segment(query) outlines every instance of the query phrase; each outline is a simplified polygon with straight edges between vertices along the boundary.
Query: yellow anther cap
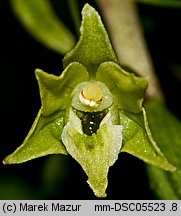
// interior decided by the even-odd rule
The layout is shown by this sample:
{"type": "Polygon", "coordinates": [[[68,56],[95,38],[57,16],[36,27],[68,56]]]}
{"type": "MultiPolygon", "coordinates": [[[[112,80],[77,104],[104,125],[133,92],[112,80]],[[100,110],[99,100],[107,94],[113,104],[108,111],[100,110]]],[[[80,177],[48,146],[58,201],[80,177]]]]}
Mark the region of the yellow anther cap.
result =
{"type": "Polygon", "coordinates": [[[100,102],[102,100],[103,94],[102,90],[96,83],[90,82],[89,81],[80,94],[79,98],[83,105],[86,105],[92,107],[96,107],[100,104],[97,103],[100,102]]]}
{"type": "Polygon", "coordinates": [[[103,93],[100,87],[96,84],[92,82],[89,82],[84,88],[82,92],[82,96],[86,99],[87,99],[91,101],[97,102],[101,100],[103,96],[103,93]]]}

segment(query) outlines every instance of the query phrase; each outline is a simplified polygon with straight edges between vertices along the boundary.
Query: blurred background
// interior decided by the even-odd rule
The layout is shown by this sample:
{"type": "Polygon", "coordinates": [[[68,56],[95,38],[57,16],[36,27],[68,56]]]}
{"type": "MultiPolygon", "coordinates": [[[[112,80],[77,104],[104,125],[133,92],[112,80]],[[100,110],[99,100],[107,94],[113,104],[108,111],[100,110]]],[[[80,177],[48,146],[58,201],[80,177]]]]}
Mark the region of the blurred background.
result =
{"type": "MultiPolygon", "coordinates": [[[[22,143],[34,120],[41,105],[40,100],[38,87],[34,72],[35,68],[40,68],[47,72],[59,75],[62,71],[62,56],[50,50],[35,40],[23,27],[19,22],[12,11],[9,0],[0,0],[0,101],[0,117],[1,121],[0,134],[0,161],[7,155],[11,153],[22,143]]],[[[19,165],[4,165],[0,163],[0,199],[94,199],[96,198],[86,182],[87,178],[79,164],[69,156],[59,155],[53,155],[33,160],[19,165]]],[[[180,111],[181,107],[180,103],[181,81],[181,57],[180,53],[181,47],[181,33],[180,28],[181,14],[181,10],[175,7],[159,7],[140,4],[137,4],[140,18],[148,45],[158,77],[166,99],[167,104],[171,111],[180,119],[181,115],[180,111]]],[[[119,159],[109,171],[109,183],[107,191],[108,195],[106,199],[156,199],[154,193],[150,188],[144,163],[130,155],[123,153],[119,155],[119,159]]],[[[66,1],[56,0],[51,0],[52,5],[57,15],[76,36],[76,31],[66,1]]],[[[87,1],[79,0],[79,10],[81,10],[85,2],[89,3],[102,13],[94,1],[87,1]]]]}

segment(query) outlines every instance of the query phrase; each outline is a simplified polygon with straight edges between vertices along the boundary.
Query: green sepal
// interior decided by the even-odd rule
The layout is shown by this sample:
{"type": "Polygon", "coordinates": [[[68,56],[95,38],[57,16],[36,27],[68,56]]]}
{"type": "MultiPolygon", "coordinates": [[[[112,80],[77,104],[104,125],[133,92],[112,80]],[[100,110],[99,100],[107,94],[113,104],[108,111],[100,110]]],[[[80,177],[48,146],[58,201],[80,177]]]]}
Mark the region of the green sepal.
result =
{"type": "Polygon", "coordinates": [[[121,150],[121,152],[126,152],[142,160],[147,163],[158,167],[164,170],[169,171],[175,171],[176,169],[173,165],[168,162],[166,158],[157,145],[154,140],[150,131],[146,115],[145,109],[143,108],[141,113],[133,113],[125,111],[121,111],[119,112],[120,116],[120,123],[123,127],[123,146],[121,150]]]}
{"type": "Polygon", "coordinates": [[[73,90],[78,83],[83,82],[88,80],[88,74],[86,68],[82,65],[77,62],[74,62],[68,65],[68,66],[59,77],[52,74],[49,74],[39,69],[36,69],[35,74],[36,72],[36,77],[38,81],[42,106],[42,111],[43,115],[49,115],[57,111],[64,110],[70,105],[71,101],[71,96],[70,96],[73,90]]]}
{"type": "Polygon", "coordinates": [[[112,125],[112,118],[111,111],[107,113],[107,114],[102,121],[99,128],[96,133],[92,134],[92,136],[88,136],[82,132],[82,127],[81,122],[72,109],[71,108],[69,116],[69,120],[63,130],[62,136],[62,140],[66,148],[69,153],[82,167],[88,177],[88,183],[94,192],[97,197],[105,197],[106,195],[105,191],[107,187],[108,183],[108,179],[107,178],[109,167],[113,165],[117,159],[122,145],[122,126],[118,125],[112,125]]]}
{"type": "Polygon", "coordinates": [[[117,58],[112,48],[109,38],[99,15],[95,10],[95,9],[90,6],[86,3],[82,11],[82,22],[80,30],[81,34],[80,38],[75,48],[68,52],[68,54],[64,57],[63,62],[64,68],[68,66],[71,62],[79,62],[84,65],[87,69],[91,78],[94,78],[98,67],[102,62],[109,61],[118,62],[117,58]]]}
{"type": "Polygon", "coordinates": [[[27,136],[21,146],[17,148],[14,152],[5,158],[3,162],[5,164],[9,164],[20,163],[40,157],[45,156],[51,154],[67,154],[67,152],[64,146],[60,140],[61,140],[61,134],[63,129],[64,123],[64,113],[63,111],[57,112],[51,115],[47,116],[43,116],[41,108],[27,136]]]}
{"type": "Polygon", "coordinates": [[[98,80],[106,84],[109,89],[114,97],[114,102],[118,107],[118,108],[122,110],[126,110],[132,112],[138,112],[142,111],[142,105],[144,97],[145,90],[147,87],[147,79],[142,77],[138,77],[134,74],[133,73],[129,73],[124,70],[117,64],[113,62],[105,62],[100,65],[96,74],[96,80],[98,80]]]}

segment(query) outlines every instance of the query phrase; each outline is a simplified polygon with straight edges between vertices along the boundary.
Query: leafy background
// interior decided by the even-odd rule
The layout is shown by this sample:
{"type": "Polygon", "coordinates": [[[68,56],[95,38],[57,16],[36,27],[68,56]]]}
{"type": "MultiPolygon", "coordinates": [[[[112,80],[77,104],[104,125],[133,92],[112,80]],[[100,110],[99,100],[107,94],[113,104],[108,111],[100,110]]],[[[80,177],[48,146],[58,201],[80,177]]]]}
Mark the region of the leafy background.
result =
{"type": "MultiPolygon", "coordinates": [[[[0,72],[1,76],[0,83],[0,92],[1,104],[0,108],[1,126],[0,155],[0,162],[8,154],[21,144],[35,118],[40,106],[39,92],[34,73],[35,68],[40,68],[54,74],[59,75],[62,70],[62,60],[63,56],[47,48],[30,36],[30,35],[17,20],[11,9],[9,0],[0,0],[0,7],[1,36],[0,45],[0,72]]],[[[169,4],[165,7],[162,3],[158,6],[154,4],[143,4],[141,0],[138,3],[139,14],[147,42],[153,61],[166,101],[167,106],[170,111],[175,117],[174,119],[165,109],[162,105],[154,104],[148,107],[148,111],[152,128],[156,138],[163,141],[169,145],[171,150],[177,146],[178,152],[180,148],[181,137],[180,133],[181,127],[179,121],[181,118],[180,108],[181,76],[181,57],[180,53],[181,45],[180,41],[181,35],[179,29],[181,17],[181,10],[177,5],[169,4]],[[165,130],[160,129],[163,123],[165,126],[165,130]],[[170,135],[163,136],[165,133],[170,135]]],[[[42,158],[36,159],[29,162],[17,165],[6,165],[0,164],[0,199],[94,199],[95,197],[86,182],[87,178],[79,165],[70,156],[49,156],[42,158]]],[[[164,172],[164,174],[158,170],[144,164],[143,162],[123,152],[114,166],[110,168],[109,177],[108,195],[107,199],[153,199],[158,198],[167,199],[172,198],[176,199],[181,197],[179,190],[180,186],[179,181],[179,174],[175,177],[164,172]],[[161,186],[169,189],[164,194],[164,190],[155,182],[160,182],[161,186]],[[169,186],[174,184],[176,192],[169,186]]],[[[72,19],[67,1],[51,0],[51,3],[57,15],[76,36],[77,41],[78,35],[72,19]]],[[[93,6],[98,9],[95,1],[86,1],[80,0],[78,6],[79,14],[85,2],[89,3],[93,6]]],[[[175,156],[171,156],[168,151],[168,156],[179,165],[181,162],[175,156]]]]}

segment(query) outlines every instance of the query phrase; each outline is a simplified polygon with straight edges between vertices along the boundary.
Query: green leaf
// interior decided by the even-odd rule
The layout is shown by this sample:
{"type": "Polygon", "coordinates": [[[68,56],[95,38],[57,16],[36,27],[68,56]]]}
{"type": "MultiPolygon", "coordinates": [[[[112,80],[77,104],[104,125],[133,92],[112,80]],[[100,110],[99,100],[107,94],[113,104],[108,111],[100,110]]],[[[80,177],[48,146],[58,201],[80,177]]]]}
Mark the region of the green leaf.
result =
{"type": "Polygon", "coordinates": [[[72,62],[77,61],[75,62],[79,62],[84,65],[87,69],[91,78],[94,78],[98,67],[102,62],[110,61],[117,62],[117,58],[112,48],[109,38],[105,29],[103,25],[100,17],[96,11],[91,7],[87,4],[85,4],[84,9],[83,7],[82,14],[83,18],[81,28],[80,27],[81,34],[80,38],[75,48],[70,51],[64,58],[63,62],[64,68],[72,62]]]}
{"type": "Polygon", "coordinates": [[[150,131],[146,117],[146,113],[144,109],[141,113],[135,114],[137,113],[132,113],[125,111],[120,111],[120,123],[123,127],[123,147],[120,152],[126,152],[144,161],[149,164],[156,166],[165,170],[171,171],[175,171],[175,167],[167,161],[167,160],[153,139],[150,131]]]}
{"type": "Polygon", "coordinates": [[[147,167],[148,172],[151,184],[153,189],[160,199],[181,199],[181,155],[181,124],[169,111],[163,103],[159,102],[153,102],[155,103],[148,104],[147,107],[148,118],[150,123],[150,125],[154,138],[168,159],[177,167],[177,171],[173,173],[165,172],[154,167],[147,167]]]}
{"type": "Polygon", "coordinates": [[[58,18],[55,14],[48,0],[11,0],[11,4],[14,12],[18,18],[19,20],[27,30],[33,36],[40,42],[47,47],[61,54],[64,54],[74,46],[75,42],[74,36],[72,34],[66,27],[58,18]]]}
{"type": "Polygon", "coordinates": [[[155,194],[157,199],[166,200],[179,200],[181,199],[180,186],[181,173],[180,169],[173,173],[165,172],[155,167],[151,166],[147,167],[147,171],[151,188],[155,194]],[[174,180],[175,178],[176,180],[176,181],[174,180]]]}
{"type": "Polygon", "coordinates": [[[86,68],[82,65],[76,62],[70,64],[69,65],[63,72],[60,76],[56,76],[51,74],[46,73],[39,69],[36,70],[36,77],[38,81],[39,86],[42,105],[42,111],[43,115],[49,115],[55,112],[55,111],[64,110],[70,105],[71,101],[71,93],[72,91],[78,83],[89,80],[88,79],[88,74],[86,68]]]}
{"type": "Polygon", "coordinates": [[[147,86],[147,81],[145,78],[141,78],[134,75],[136,74],[125,72],[120,66],[113,62],[104,62],[106,63],[102,63],[99,67],[96,75],[96,79],[99,80],[107,85],[111,92],[114,96],[115,101],[119,109],[121,109],[133,112],[139,112],[142,110],[142,106],[144,95],[145,90],[147,86]]]}
{"type": "Polygon", "coordinates": [[[141,3],[153,5],[163,7],[172,7],[179,8],[181,7],[181,3],[180,0],[137,0],[137,2],[141,2],[141,3]]]}
{"type": "Polygon", "coordinates": [[[82,167],[86,173],[88,177],[88,182],[97,197],[106,197],[105,191],[107,187],[108,182],[107,178],[109,167],[113,165],[117,159],[122,143],[122,126],[118,125],[113,125],[111,118],[111,112],[109,112],[101,123],[99,128],[96,134],[95,133],[91,136],[87,136],[87,135],[83,133],[80,119],[76,115],[71,108],[68,124],[64,127],[62,135],[62,140],[67,150],[71,155],[82,167]]]}
{"type": "Polygon", "coordinates": [[[67,150],[66,152],[64,145],[61,142],[61,133],[63,129],[64,121],[64,112],[57,112],[53,114],[46,117],[42,115],[41,108],[29,132],[22,145],[16,149],[13,153],[6,157],[3,162],[5,164],[9,164],[20,163],[40,157],[45,156],[51,154],[67,154],[67,150]]]}

